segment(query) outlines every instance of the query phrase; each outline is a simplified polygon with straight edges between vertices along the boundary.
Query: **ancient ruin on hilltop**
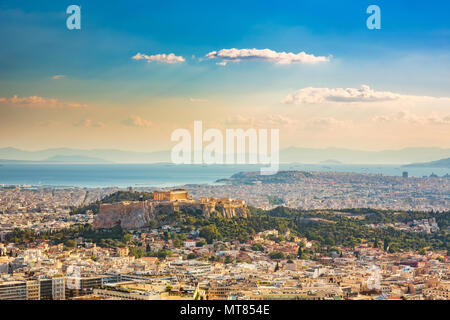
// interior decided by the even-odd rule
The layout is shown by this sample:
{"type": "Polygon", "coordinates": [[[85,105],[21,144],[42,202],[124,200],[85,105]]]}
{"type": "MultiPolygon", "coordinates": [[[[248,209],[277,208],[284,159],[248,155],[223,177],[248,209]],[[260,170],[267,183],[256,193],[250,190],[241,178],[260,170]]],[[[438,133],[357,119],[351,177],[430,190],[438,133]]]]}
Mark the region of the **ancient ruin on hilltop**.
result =
{"type": "Polygon", "coordinates": [[[109,204],[100,204],[99,213],[95,216],[93,227],[98,229],[101,228],[111,228],[118,225],[125,229],[137,229],[149,226],[151,221],[156,219],[161,214],[170,215],[180,211],[187,212],[200,212],[207,218],[214,216],[230,218],[235,217],[247,217],[249,213],[247,206],[243,200],[235,200],[228,198],[208,198],[204,197],[199,200],[194,200],[189,198],[187,190],[181,189],[176,189],[168,191],[154,191],[154,200],[136,201],[126,201],[109,204]]]}

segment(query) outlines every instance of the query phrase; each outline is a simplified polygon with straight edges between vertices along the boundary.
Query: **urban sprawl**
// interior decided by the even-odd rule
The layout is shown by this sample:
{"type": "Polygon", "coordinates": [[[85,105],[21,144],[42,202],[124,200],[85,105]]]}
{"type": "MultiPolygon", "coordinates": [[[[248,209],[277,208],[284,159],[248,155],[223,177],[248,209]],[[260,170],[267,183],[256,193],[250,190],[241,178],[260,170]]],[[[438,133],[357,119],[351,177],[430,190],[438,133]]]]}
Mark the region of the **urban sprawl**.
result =
{"type": "Polygon", "coordinates": [[[228,300],[232,299],[359,300],[448,300],[450,296],[449,232],[450,178],[433,176],[420,178],[348,173],[285,171],[272,176],[263,176],[253,173],[240,173],[211,185],[189,185],[174,189],[142,188],[92,188],[37,186],[0,186],[0,299],[27,300],[228,300]]]}

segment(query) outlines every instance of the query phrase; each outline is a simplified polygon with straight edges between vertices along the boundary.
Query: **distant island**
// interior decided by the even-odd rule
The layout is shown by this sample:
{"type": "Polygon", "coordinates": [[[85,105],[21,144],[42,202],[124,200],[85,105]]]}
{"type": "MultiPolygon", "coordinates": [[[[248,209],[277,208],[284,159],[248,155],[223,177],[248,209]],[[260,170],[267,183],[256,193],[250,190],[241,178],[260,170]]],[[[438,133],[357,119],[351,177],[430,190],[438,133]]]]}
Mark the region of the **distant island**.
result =
{"type": "Polygon", "coordinates": [[[440,160],[428,162],[416,163],[405,165],[402,167],[420,167],[439,168],[449,168],[450,170],[450,158],[446,158],[440,160]]]}

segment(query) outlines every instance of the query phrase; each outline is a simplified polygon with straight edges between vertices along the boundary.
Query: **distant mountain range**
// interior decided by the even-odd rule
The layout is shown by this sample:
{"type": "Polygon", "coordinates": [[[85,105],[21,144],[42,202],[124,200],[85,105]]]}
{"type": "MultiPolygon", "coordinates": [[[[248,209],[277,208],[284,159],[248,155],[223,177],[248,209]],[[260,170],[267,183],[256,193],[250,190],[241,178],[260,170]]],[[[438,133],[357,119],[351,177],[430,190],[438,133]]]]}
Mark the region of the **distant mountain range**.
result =
{"type": "Polygon", "coordinates": [[[449,168],[450,170],[450,158],[447,158],[443,159],[435,161],[418,163],[414,163],[403,166],[405,167],[419,167],[438,168],[449,168]]]}
{"type": "Polygon", "coordinates": [[[416,162],[422,162],[438,160],[444,158],[450,157],[450,149],[445,149],[434,147],[427,147],[407,148],[395,150],[371,151],[354,150],[350,149],[336,148],[315,149],[311,148],[301,148],[291,147],[280,151],[280,158],[282,162],[318,163],[323,162],[330,164],[329,159],[333,159],[333,162],[338,162],[348,164],[406,164],[416,162]]]}
{"type": "Polygon", "coordinates": [[[344,164],[340,161],[339,161],[332,159],[328,159],[330,160],[320,161],[320,164],[337,165],[342,164],[344,164]]]}
{"type": "Polygon", "coordinates": [[[0,148],[0,159],[7,160],[34,161],[56,163],[78,163],[82,162],[87,163],[145,163],[168,162],[170,161],[170,151],[152,152],[136,152],[111,149],[95,149],[87,150],[79,149],[61,148],[47,149],[35,151],[30,151],[9,147],[7,148],[0,148]]]}
{"type": "Polygon", "coordinates": [[[57,155],[47,158],[49,159],[44,160],[44,162],[57,163],[112,163],[111,161],[107,161],[103,159],[94,157],[90,157],[81,155],[57,155]]]}
{"type": "MultiPolygon", "coordinates": [[[[407,148],[396,150],[370,151],[357,150],[338,148],[328,148],[320,149],[292,147],[280,150],[280,162],[285,163],[301,163],[306,164],[311,163],[334,164],[407,164],[419,162],[433,162],[440,159],[446,158],[450,158],[450,149],[444,149],[435,147],[413,148],[407,148]]],[[[31,151],[23,150],[11,147],[0,148],[0,158],[2,163],[6,163],[12,160],[23,162],[38,161],[41,163],[147,163],[170,162],[170,150],[165,151],[147,152],[138,152],[110,149],[97,149],[85,150],[81,149],[59,148],[31,151]]]]}
{"type": "Polygon", "coordinates": [[[0,159],[0,164],[63,164],[61,163],[68,164],[96,164],[96,163],[100,164],[113,163],[103,159],[91,157],[79,156],[66,156],[56,155],[43,160],[18,160],[0,159]]]}

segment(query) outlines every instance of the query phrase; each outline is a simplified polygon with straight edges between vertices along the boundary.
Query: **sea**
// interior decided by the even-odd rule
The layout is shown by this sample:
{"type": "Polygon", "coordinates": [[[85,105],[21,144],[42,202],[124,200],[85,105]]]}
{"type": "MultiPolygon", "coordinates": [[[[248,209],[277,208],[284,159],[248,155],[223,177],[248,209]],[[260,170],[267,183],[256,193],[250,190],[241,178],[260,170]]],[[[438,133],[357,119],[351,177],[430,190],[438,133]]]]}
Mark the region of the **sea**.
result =
{"type": "MultiPolygon", "coordinates": [[[[0,186],[10,185],[33,186],[71,186],[92,188],[99,187],[169,187],[193,184],[216,184],[219,179],[229,178],[235,173],[260,170],[261,165],[179,165],[161,163],[157,164],[6,164],[0,165],[0,186]]],[[[291,170],[329,172],[349,172],[382,174],[390,176],[401,176],[403,172],[407,170],[409,177],[421,177],[433,174],[440,176],[450,173],[450,169],[446,168],[406,167],[399,165],[377,165],[321,164],[280,164],[280,170],[291,170]]]]}

